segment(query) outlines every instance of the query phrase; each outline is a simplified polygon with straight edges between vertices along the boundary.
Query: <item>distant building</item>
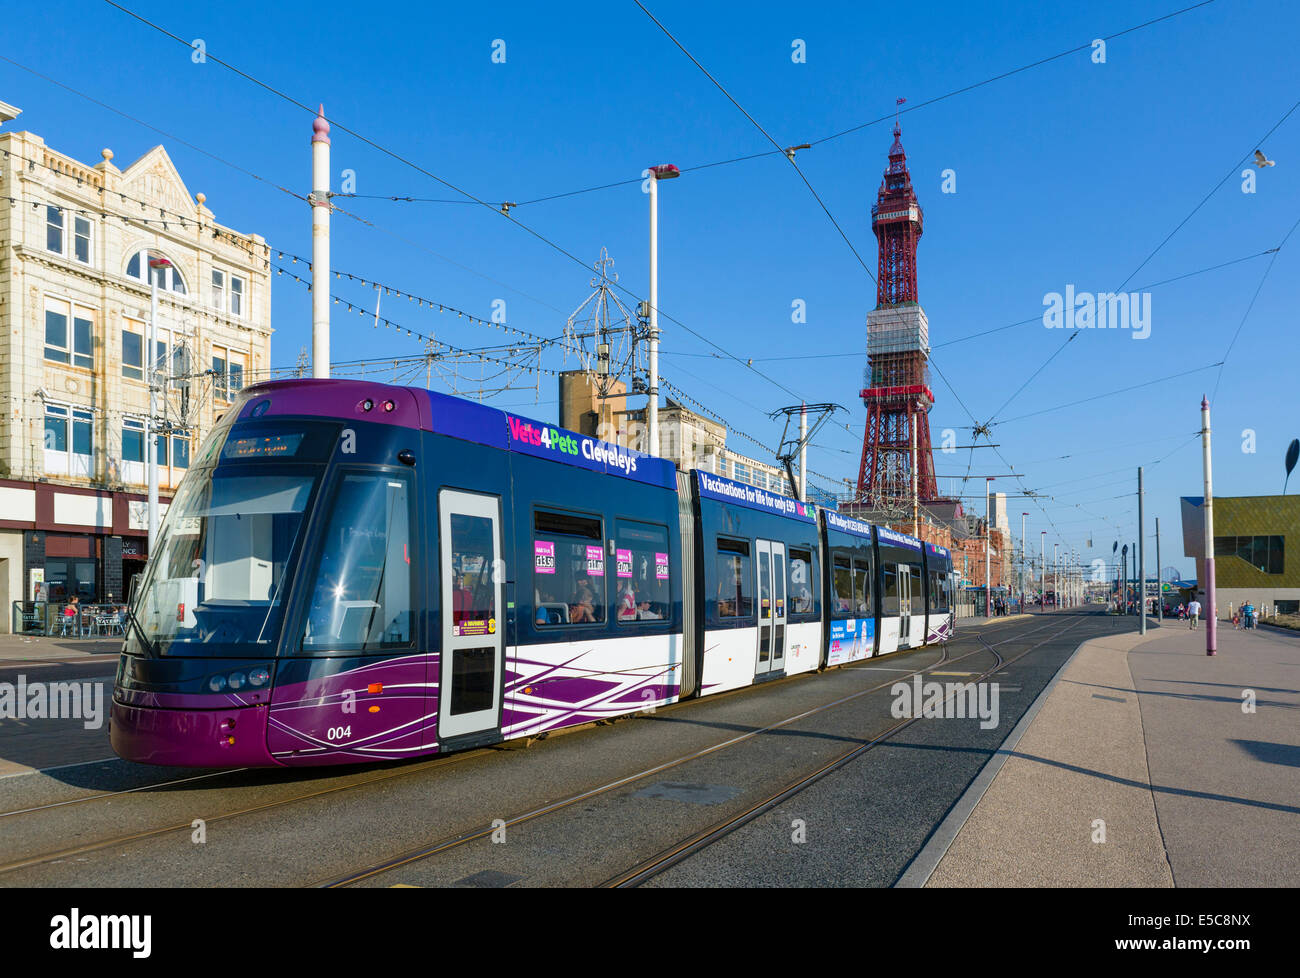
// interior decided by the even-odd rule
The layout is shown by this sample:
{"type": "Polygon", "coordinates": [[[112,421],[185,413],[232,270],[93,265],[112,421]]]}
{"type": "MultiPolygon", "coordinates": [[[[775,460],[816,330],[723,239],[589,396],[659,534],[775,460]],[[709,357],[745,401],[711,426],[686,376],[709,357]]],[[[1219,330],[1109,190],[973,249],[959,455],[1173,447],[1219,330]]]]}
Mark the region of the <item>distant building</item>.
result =
{"type": "MultiPolygon", "coordinates": [[[[131,576],[147,558],[145,419],[150,410],[146,334],[153,280],[159,284],[158,356],[152,370],[159,386],[159,480],[164,502],[184,475],[200,441],[249,377],[270,368],[270,258],[264,240],[217,224],[202,195],[192,197],[163,147],[155,147],[122,170],[107,149],[93,166],[53,150],[33,132],[0,132],[0,395],[5,405],[0,424],[0,630],[10,630],[12,601],[35,599],[38,588],[56,602],[77,593],[84,603],[123,599],[131,576]],[[169,263],[152,267],[154,257],[169,263]]],[[[0,126],[13,120],[21,110],[0,102],[0,126]]]]}
{"type": "MultiPolygon", "coordinates": [[[[1265,496],[1217,497],[1213,501],[1217,611],[1226,618],[1230,604],[1235,608],[1248,601],[1257,606],[1276,605],[1278,613],[1300,613],[1300,560],[1294,552],[1288,556],[1288,546],[1300,546],[1300,496],[1265,496]]],[[[1184,554],[1196,560],[1197,598],[1203,602],[1205,598],[1203,496],[1181,498],[1181,508],[1184,554]]]]}
{"type": "MultiPolygon", "coordinates": [[[[789,479],[782,468],[742,454],[727,446],[727,427],[668,398],[658,413],[660,436],[660,456],[673,461],[682,472],[695,468],[784,495],[792,495],[789,479]]],[[[559,381],[560,426],[574,431],[637,450],[646,451],[645,409],[626,408],[626,387],[616,380],[603,397],[595,375],[586,371],[575,370],[561,373],[559,381]]]]}

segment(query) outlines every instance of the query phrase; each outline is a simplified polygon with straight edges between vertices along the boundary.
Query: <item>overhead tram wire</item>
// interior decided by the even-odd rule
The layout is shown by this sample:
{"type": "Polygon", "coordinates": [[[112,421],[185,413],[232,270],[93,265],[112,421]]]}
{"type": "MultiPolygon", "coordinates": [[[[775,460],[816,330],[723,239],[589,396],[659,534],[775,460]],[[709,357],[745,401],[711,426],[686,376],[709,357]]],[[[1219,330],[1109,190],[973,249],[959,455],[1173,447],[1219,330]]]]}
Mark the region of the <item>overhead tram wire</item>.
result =
{"type": "Polygon", "coordinates": [[[1278,255],[1300,225],[1300,219],[1296,220],[1275,250],[1249,303],[1221,361],[1212,396],[1216,398],[1224,367],[1254,307],[1256,301],[1266,282],[1278,255]]]}
{"type": "MultiPolygon", "coordinates": [[[[492,208],[494,213],[501,213],[501,211],[492,205],[480,199],[418,165],[394,152],[365,137],[344,125],[338,123],[338,128],[387,155],[409,166],[419,172],[469,198],[480,205],[492,208]]],[[[753,367],[752,363],[748,363],[736,355],[725,349],[670,315],[664,312],[665,318],[679,326],[687,332],[695,336],[699,339],[723,353],[725,353],[728,358],[732,359],[751,370],[756,374],[775,386],[785,391],[793,396],[803,397],[779,382],[763,373],[760,369],[753,367]]],[[[228,69],[269,92],[297,106],[310,113],[314,111],[308,106],[239,69],[221,59],[209,54],[210,58],[228,69]]],[[[562,247],[546,238],[545,236],[519,221],[508,213],[503,216],[507,217],[528,233],[537,238],[552,248],[579,264],[585,269],[587,267],[585,262],[570,253],[562,247]]],[[[189,43],[182,38],[151,22],[130,10],[111,0],[104,0],[106,2],[144,24],[175,40],[178,43],[190,47],[189,43]]],[[[833,216],[818,197],[819,203],[837,228],[855,255],[868,273],[874,280],[874,276],[845,234],[833,216]]],[[[1213,0],[1206,0],[1206,2],[1192,6],[1157,19],[1124,31],[1112,36],[1119,36],[1119,34],[1127,33],[1145,26],[1188,11],[1204,5],[1209,2],[1213,2],[1213,0]]],[[[618,286],[619,290],[632,297],[637,298],[634,293],[624,287],[618,286]]],[[[932,104],[936,99],[926,103],[920,103],[905,111],[911,111],[915,108],[919,108],[926,104],[932,104]]],[[[812,190],[811,186],[796,165],[796,168],[800,176],[809,187],[810,191],[812,190]]],[[[945,376],[944,380],[960,403],[960,398],[952,388],[945,376]]],[[[938,367],[937,363],[931,360],[934,364],[941,377],[943,377],[942,371],[938,367]]],[[[962,91],[978,86],[967,86],[967,88],[950,94],[958,94],[962,91]]],[[[831,137],[826,137],[826,139],[838,137],[840,135],[845,135],[849,130],[831,137]]],[[[868,123],[856,128],[862,128],[873,123],[868,123]]],[[[963,409],[970,413],[963,403],[963,409]]],[[[767,153],[758,155],[772,155],[767,153]]],[[[776,141],[772,141],[775,146],[776,141]]],[[[827,141],[824,139],[819,141],[827,141]]],[[[783,151],[779,149],[777,151],[783,151]]],[[[815,197],[815,191],[813,191],[815,197]]]]}
{"type": "MultiPolygon", "coordinates": [[[[1265,256],[1275,254],[1279,249],[1275,247],[1252,254],[1146,285],[1137,287],[1136,291],[1145,291],[1265,256]]],[[[1042,316],[1038,315],[1020,321],[967,334],[933,345],[931,350],[959,344],[1018,327],[1042,322],[1042,316]]],[[[755,362],[778,362],[859,357],[861,350],[838,353],[810,354],[755,358],[755,362]]],[[[660,350],[660,356],[711,357],[711,353],[696,353],[660,350]]]]}
{"type": "MultiPolygon", "coordinates": [[[[1027,71],[1091,49],[1095,38],[1083,44],[922,101],[901,110],[904,114],[928,107],[1027,71]]],[[[567,198],[608,189],[640,183],[642,177],[634,177],[577,190],[551,194],[529,200],[518,202],[515,207],[567,198]]],[[[1107,42],[1209,5],[1216,0],[1203,1],[1099,38],[1107,42]]],[[[815,146],[838,139],[893,119],[898,113],[892,111],[885,115],[810,141],[809,146],[815,146]]],[[[784,152],[784,148],[754,153],[722,160],[680,168],[682,173],[697,171],[772,156],[779,152],[784,152]]],[[[397,196],[382,199],[419,202],[420,198],[397,196]]],[[[425,202],[459,202],[450,200],[430,200],[425,202]]]]}
{"type": "MultiPolygon", "coordinates": [[[[543,234],[520,221],[508,212],[482,199],[422,166],[340,122],[326,117],[329,124],[379,152],[475,202],[495,214],[499,215],[560,254],[587,270],[589,264],[543,234]]],[[[740,365],[791,396],[807,400],[805,396],[797,393],[678,319],[659,308],[658,313],[677,326],[723,353],[740,365]]],[[[223,60],[209,51],[206,56],[209,61],[218,64],[255,85],[314,116],[317,111],[286,93],[223,60]]],[[[189,49],[192,45],[183,38],[112,0],[103,1],[189,49]]],[[[638,301],[644,301],[634,292],[618,283],[611,283],[613,288],[638,301]]]]}
{"type": "MultiPolygon", "coordinates": [[[[1219,190],[1227,181],[1235,176],[1240,168],[1253,158],[1254,149],[1247,151],[1173,229],[1160,242],[1124,280],[1114,292],[1121,293],[1132,279],[1195,215],[1219,190]]],[[[1066,347],[1081,334],[1076,328],[1071,334],[990,417],[986,423],[991,425],[995,420],[1066,347]]],[[[1269,129],[1264,135],[1251,144],[1255,148],[1261,148],[1270,136],[1300,107],[1298,99],[1269,129]]],[[[1276,251],[1269,264],[1269,269],[1276,257],[1276,251]]]]}
{"type": "Polygon", "coordinates": [[[1079,405],[1101,399],[1146,388],[1217,367],[1223,367],[1223,360],[1137,384],[1050,407],[1039,409],[1033,412],[994,422],[997,425],[1002,425],[1079,405]]]}
{"type": "MultiPolygon", "coordinates": [[[[877,278],[860,254],[846,233],[795,161],[794,153],[786,151],[730,93],[639,0],[632,0],[669,39],[749,121],[788,161],[838,232],[854,256],[873,282],[878,284],[877,278]]],[[[977,426],[976,420],[932,357],[928,357],[929,362],[940,375],[958,402],[977,426]]]]}
{"type": "Polygon", "coordinates": [[[773,146],[775,150],[786,158],[824,212],[862,267],[875,283],[876,277],[815,189],[799,167],[794,158],[794,153],[781,146],[730,93],[681,43],[644,5],[640,0],[632,0],[669,39],[749,121],[773,146]]]}
{"type": "MultiPolygon", "coordinates": [[[[276,189],[301,202],[306,202],[308,198],[257,173],[83,92],[0,53],[0,59],[89,102],[205,156],[253,179],[276,189]]],[[[562,315],[563,311],[538,298],[450,258],[417,241],[412,240],[334,204],[334,210],[356,221],[397,239],[405,244],[427,252],[442,261],[478,277],[562,315]]]]}

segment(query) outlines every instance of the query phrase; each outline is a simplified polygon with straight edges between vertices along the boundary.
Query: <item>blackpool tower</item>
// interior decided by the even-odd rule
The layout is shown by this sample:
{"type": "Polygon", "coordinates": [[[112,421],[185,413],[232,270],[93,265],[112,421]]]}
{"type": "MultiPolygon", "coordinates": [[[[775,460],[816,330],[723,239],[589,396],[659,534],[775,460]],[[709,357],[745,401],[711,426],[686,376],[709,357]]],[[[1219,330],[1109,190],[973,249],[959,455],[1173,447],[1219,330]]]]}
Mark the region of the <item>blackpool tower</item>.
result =
{"type": "Polygon", "coordinates": [[[867,316],[867,364],[861,396],[866,409],[866,428],[857,489],[857,501],[873,507],[892,507],[913,499],[912,477],[915,464],[916,498],[923,503],[938,498],[927,414],[935,401],[928,378],[928,320],[918,301],[916,251],[922,232],[923,216],[908,171],[897,122],[888,163],[872,213],[872,226],[879,243],[879,261],[877,305],[867,316]]]}

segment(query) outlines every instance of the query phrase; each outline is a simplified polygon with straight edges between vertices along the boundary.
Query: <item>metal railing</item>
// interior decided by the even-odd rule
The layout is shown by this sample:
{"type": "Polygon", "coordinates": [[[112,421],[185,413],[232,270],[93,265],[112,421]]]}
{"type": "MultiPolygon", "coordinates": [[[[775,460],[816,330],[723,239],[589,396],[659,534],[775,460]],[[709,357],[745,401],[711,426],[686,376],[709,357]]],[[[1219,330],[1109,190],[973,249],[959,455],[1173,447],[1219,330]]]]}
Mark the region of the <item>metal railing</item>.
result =
{"type": "Polygon", "coordinates": [[[123,635],[125,630],[125,606],[117,604],[89,605],[73,605],[62,602],[28,601],[13,601],[12,606],[12,634],[74,638],[103,638],[123,635]]]}

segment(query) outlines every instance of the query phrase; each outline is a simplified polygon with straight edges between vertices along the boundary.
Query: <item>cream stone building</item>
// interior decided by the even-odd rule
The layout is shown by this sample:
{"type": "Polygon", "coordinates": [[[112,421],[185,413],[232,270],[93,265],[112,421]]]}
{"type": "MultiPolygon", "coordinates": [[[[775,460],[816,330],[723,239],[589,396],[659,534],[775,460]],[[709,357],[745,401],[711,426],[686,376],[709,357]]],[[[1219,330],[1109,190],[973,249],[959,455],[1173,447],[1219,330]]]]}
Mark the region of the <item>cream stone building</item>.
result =
{"type": "MultiPolygon", "coordinates": [[[[695,412],[668,398],[658,413],[660,432],[660,456],[673,461],[682,472],[696,468],[777,493],[791,495],[789,481],[782,468],[741,454],[726,446],[727,429],[723,424],[695,412]]],[[[613,381],[606,396],[600,394],[600,378],[587,370],[562,371],[559,378],[559,422],[562,427],[624,446],[645,451],[645,409],[628,409],[626,388],[622,381],[613,381]]]]}
{"type": "Polygon", "coordinates": [[[49,148],[41,137],[12,127],[19,108],[0,103],[0,457],[0,631],[21,623],[15,603],[43,595],[56,602],[78,593],[83,602],[119,601],[147,555],[145,421],[150,411],[149,371],[145,362],[152,286],[158,284],[158,345],[153,374],[156,383],[160,493],[164,504],[186,471],[200,441],[240,388],[270,367],[270,251],[262,238],[218,225],[202,194],[192,197],[164,148],[158,145],[121,170],[108,148],[90,165],[49,148]]]}

